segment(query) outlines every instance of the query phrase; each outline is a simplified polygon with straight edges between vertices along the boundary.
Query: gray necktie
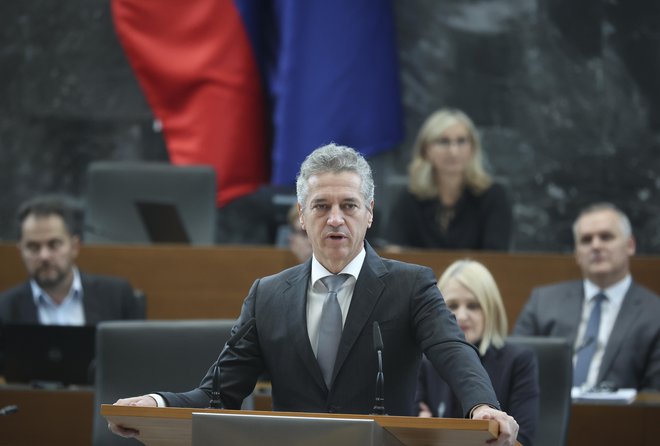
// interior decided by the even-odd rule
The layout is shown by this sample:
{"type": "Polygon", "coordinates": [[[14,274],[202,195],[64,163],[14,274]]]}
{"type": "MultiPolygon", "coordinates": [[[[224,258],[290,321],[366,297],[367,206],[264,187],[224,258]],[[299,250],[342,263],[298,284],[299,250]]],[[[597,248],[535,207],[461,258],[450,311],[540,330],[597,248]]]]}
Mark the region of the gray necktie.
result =
{"type": "Polygon", "coordinates": [[[331,381],[337,352],[342,331],[342,315],[337,296],[337,292],[342,286],[348,277],[346,274],[328,276],[321,279],[328,290],[323,306],[319,327],[319,336],[317,354],[317,359],[327,386],[329,389],[331,381]]]}

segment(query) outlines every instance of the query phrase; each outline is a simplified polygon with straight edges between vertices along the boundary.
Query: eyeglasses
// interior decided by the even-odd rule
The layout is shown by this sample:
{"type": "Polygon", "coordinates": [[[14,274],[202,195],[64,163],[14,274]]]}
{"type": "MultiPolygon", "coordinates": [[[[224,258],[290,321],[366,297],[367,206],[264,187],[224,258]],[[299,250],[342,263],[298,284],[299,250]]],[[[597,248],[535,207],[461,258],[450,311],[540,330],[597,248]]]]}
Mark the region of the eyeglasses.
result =
{"type": "Polygon", "coordinates": [[[466,148],[470,146],[471,142],[469,138],[465,137],[461,137],[453,139],[446,137],[442,137],[431,141],[431,144],[439,147],[443,149],[448,149],[455,145],[460,149],[466,148]]]}

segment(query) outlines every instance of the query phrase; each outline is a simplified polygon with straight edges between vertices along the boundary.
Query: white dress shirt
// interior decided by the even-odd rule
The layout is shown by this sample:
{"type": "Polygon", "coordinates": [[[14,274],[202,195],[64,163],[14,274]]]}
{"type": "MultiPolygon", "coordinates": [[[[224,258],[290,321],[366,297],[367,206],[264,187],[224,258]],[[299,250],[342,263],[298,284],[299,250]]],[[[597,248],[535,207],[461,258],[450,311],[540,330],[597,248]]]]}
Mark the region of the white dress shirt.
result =
{"type": "Polygon", "coordinates": [[[80,326],[85,324],[85,317],[83,305],[83,291],[79,272],[77,268],[74,268],[73,273],[74,276],[71,288],[63,301],[59,304],[54,301],[32,278],[30,284],[34,301],[37,308],[39,321],[43,325],[75,325],[80,326]]]}
{"type": "MultiPolygon", "coordinates": [[[[317,354],[318,342],[320,327],[319,325],[324,301],[328,291],[326,287],[320,280],[333,274],[319,263],[315,256],[313,255],[310,281],[307,294],[307,329],[311,345],[315,355],[317,354]]],[[[342,327],[345,322],[352,299],[354,287],[366,256],[366,252],[364,248],[358,254],[339,274],[348,274],[349,276],[337,293],[337,297],[342,314],[342,327]]]]}
{"type": "MultiPolygon", "coordinates": [[[[597,342],[596,349],[592,359],[587,377],[584,386],[587,389],[592,387],[596,384],[605,349],[626,293],[630,287],[632,280],[629,274],[625,278],[608,288],[603,290],[593,283],[588,280],[584,280],[584,293],[585,299],[575,345],[574,347],[576,351],[583,345],[586,328],[588,320],[595,302],[594,298],[598,293],[603,292],[607,298],[601,303],[601,317],[597,342]]],[[[573,363],[575,366],[576,355],[574,355],[573,363]]]]}

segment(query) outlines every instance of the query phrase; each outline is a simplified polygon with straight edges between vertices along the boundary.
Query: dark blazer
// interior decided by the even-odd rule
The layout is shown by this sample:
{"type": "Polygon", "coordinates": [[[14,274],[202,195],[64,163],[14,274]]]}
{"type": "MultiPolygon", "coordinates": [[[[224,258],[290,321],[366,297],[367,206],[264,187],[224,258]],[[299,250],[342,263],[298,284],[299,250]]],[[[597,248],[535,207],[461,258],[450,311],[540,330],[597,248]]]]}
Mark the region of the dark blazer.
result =
{"type": "MultiPolygon", "coordinates": [[[[481,361],[489,376],[502,409],[514,418],[519,424],[518,441],[525,446],[532,445],[538,422],[539,406],[539,396],[538,365],[536,357],[531,350],[506,343],[501,349],[490,347],[486,352],[481,361]]],[[[446,382],[439,377],[428,360],[424,359],[420,371],[417,389],[415,411],[419,412],[419,402],[423,402],[429,406],[434,417],[456,418],[462,416],[460,407],[456,408],[456,400],[446,382]],[[445,407],[442,415],[438,414],[438,409],[441,404],[445,407]]]]}
{"type": "MultiPolygon", "coordinates": [[[[459,328],[440,295],[433,271],[428,268],[380,258],[367,243],[366,258],[357,281],[340,342],[331,389],[326,386],[308,337],[306,315],[306,296],[311,270],[311,260],[272,276],[257,280],[253,285],[243,305],[239,325],[254,317],[257,325],[232,349],[225,347],[220,356],[220,373],[222,384],[222,400],[226,408],[239,408],[244,397],[250,394],[258,377],[266,370],[271,378],[273,409],[278,411],[371,413],[374,406],[377,368],[377,357],[373,345],[372,327],[374,320],[379,322],[384,345],[385,409],[389,415],[411,415],[421,353],[426,353],[457,393],[463,404],[464,415],[476,404],[485,403],[499,407],[489,379],[479,360],[476,350],[465,341],[459,328]]],[[[197,389],[184,393],[160,393],[170,406],[208,407],[212,380],[212,367],[197,389]]]]}
{"type": "MultiPolygon", "coordinates": [[[[660,299],[657,295],[633,281],[625,296],[605,349],[596,384],[606,382],[621,388],[652,389],[660,392],[660,299]]],[[[557,336],[566,338],[574,345],[576,338],[584,300],[582,281],[570,281],[534,289],[515,326],[513,333],[517,335],[557,336]]]]}
{"type": "MultiPolygon", "coordinates": [[[[86,325],[95,325],[102,321],[120,319],[141,319],[145,317],[145,307],[136,299],[131,286],[126,280],[113,277],[87,274],[80,272],[83,295],[83,305],[86,325]]],[[[0,294],[0,322],[5,323],[39,324],[37,307],[34,302],[30,285],[27,281],[17,286],[0,294]]]]}
{"type": "Polygon", "coordinates": [[[498,184],[493,184],[489,189],[478,195],[466,188],[454,207],[455,214],[445,234],[441,229],[437,217],[441,207],[440,201],[436,198],[420,200],[407,190],[402,191],[393,204],[388,221],[385,237],[388,243],[409,247],[447,249],[496,250],[510,250],[512,227],[512,207],[504,188],[498,184]]]}

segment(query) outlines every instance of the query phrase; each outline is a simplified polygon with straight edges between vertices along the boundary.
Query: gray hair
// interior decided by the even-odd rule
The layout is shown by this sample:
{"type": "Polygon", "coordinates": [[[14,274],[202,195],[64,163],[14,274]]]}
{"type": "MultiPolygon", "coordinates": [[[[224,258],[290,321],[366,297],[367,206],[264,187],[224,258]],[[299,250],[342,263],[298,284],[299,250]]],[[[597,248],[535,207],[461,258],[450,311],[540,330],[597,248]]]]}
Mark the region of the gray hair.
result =
{"type": "Polygon", "coordinates": [[[625,215],[626,214],[613,204],[608,202],[602,202],[600,203],[592,204],[581,210],[581,211],[572,226],[574,238],[577,242],[577,226],[578,222],[583,216],[597,212],[607,210],[614,212],[617,215],[621,229],[625,238],[632,236],[632,227],[629,218],[625,215]]]}
{"type": "Polygon", "coordinates": [[[374,197],[374,182],[371,169],[365,158],[355,150],[346,146],[340,146],[333,143],[318,148],[306,157],[302,164],[296,182],[297,200],[301,207],[305,205],[309,191],[308,182],[311,176],[328,173],[352,172],[358,174],[361,180],[361,192],[367,205],[373,201],[374,197]]]}

